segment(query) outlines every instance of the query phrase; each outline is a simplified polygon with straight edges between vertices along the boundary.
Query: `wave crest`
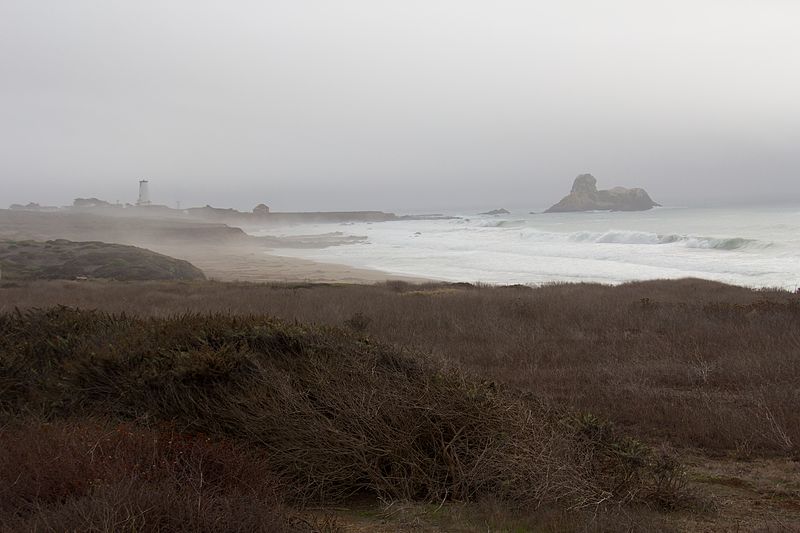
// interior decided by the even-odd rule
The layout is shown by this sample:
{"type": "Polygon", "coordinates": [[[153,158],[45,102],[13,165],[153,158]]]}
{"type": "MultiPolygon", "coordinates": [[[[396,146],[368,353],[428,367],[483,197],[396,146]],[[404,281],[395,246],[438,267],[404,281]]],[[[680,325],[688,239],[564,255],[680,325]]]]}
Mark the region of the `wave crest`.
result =
{"type": "Polygon", "coordinates": [[[487,220],[485,221],[480,221],[475,225],[479,227],[496,228],[514,228],[523,227],[527,225],[527,220],[487,220]]]}
{"type": "Polygon", "coordinates": [[[762,248],[768,247],[772,244],[756,240],[738,237],[726,238],[701,237],[697,236],[673,234],[659,234],[646,232],[626,231],[608,231],[603,233],[595,232],[577,232],[569,235],[569,240],[575,242],[611,243],[616,244],[657,245],[680,244],[689,248],[728,250],[736,250],[749,247],[762,248]]]}

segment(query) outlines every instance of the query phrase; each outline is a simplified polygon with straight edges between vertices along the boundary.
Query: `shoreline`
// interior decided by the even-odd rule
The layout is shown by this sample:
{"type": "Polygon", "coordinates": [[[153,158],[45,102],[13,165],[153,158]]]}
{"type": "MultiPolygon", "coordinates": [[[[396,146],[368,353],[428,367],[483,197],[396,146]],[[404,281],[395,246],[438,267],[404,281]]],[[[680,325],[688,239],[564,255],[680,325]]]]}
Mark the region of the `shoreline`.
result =
{"type": "Polygon", "coordinates": [[[210,280],[224,281],[265,282],[289,282],[371,284],[394,280],[412,283],[423,283],[433,281],[426,278],[391,274],[380,270],[352,267],[345,265],[277,255],[258,247],[229,245],[224,247],[216,247],[165,245],[152,244],[148,248],[159,253],[188,261],[203,271],[210,280]]]}
{"type": "MultiPolygon", "coordinates": [[[[415,264],[392,274],[394,251],[385,243],[371,247],[372,256],[357,261],[346,246],[377,239],[379,233],[369,233],[370,226],[358,226],[346,229],[318,224],[299,229],[295,226],[241,227],[194,219],[122,216],[113,216],[106,212],[37,212],[0,209],[0,239],[45,241],[54,239],[132,245],[188,261],[199,268],[211,279],[222,281],[347,283],[376,283],[392,280],[412,282],[458,282],[537,286],[553,283],[598,283],[614,285],[637,281],[691,277],[711,280],[751,288],[781,287],[794,292],[798,289],[796,268],[781,255],[765,258],[753,274],[749,269],[720,270],[703,262],[673,263],[701,258],[698,251],[674,252],[667,246],[665,256],[672,261],[650,263],[636,261],[630,247],[616,246],[611,256],[587,254],[562,255],[560,250],[540,250],[540,255],[519,255],[527,261],[517,270],[495,269],[481,270],[480,265],[452,263],[453,269],[412,268],[415,264]],[[344,244],[345,250],[333,251],[344,244]]],[[[707,248],[726,253],[763,237],[735,233],[718,238],[695,236],[690,231],[676,241],[700,240],[702,246],[686,244],[684,248],[707,248]]],[[[638,244],[628,238],[642,232],[661,243],[673,243],[648,225],[642,229],[605,230],[613,238],[607,241],[594,237],[587,242],[638,244]]],[[[416,236],[429,231],[416,225],[408,227],[409,237],[416,236]]],[[[605,231],[590,224],[583,233],[605,231]]],[[[555,231],[550,223],[540,231],[555,231]]],[[[357,219],[362,213],[346,214],[357,219]]],[[[438,247],[429,251],[436,255],[438,247]]]]}
{"type": "MultiPolygon", "coordinates": [[[[333,234],[282,238],[268,236],[258,237],[250,235],[240,228],[217,222],[152,217],[144,218],[112,216],[105,212],[69,212],[43,213],[27,211],[0,210],[0,239],[44,241],[62,239],[78,242],[96,241],[136,246],[175,258],[188,261],[204,272],[209,279],[222,281],[273,282],[296,282],[370,284],[393,280],[417,283],[432,281],[426,278],[392,274],[383,271],[271,254],[272,247],[280,246],[301,247],[320,247],[333,246],[351,241],[350,237],[333,234]]],[[[348,215],[358,217],[361,212],[348,215]]],[[[334,213],[340,216],[349,214],[334,213]]]]}

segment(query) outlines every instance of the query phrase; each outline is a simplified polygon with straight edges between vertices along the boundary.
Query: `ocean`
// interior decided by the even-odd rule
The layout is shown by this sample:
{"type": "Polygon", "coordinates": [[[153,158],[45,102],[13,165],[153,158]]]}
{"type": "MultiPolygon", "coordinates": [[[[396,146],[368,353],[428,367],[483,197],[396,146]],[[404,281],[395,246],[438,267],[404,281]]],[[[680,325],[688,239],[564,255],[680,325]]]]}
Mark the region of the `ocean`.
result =
{"type": "Polygon", "coordinates": [[[255,234],[290,236],[336,233],[364,237],[363,242],[317,249],[275,249],[273,254],[381,270],[393,274],[442,280],[502,284],[540,284],[552,282],[597,282],[611,284],[640,280],[694,277],[753,287],[780,287],[795,291],[800,285],[800,207],[755,207],[751,208],[658,208],[643,212],[604,212],[545,214],[518,212],[497,216],[462,213],[447,213],[459,218],[438,220],[409,220],[377,223],[309,224],[266,229],[255,234]]]}

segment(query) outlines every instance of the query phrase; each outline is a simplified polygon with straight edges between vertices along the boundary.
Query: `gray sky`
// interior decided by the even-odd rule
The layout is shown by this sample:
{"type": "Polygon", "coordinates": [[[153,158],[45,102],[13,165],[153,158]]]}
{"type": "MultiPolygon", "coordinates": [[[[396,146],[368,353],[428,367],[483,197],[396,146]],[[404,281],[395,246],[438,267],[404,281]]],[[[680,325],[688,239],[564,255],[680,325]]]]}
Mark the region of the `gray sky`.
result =
{"type": "Polygon", "coordinates": [[[153,201],[249,208],[262,201],[279,210],[548,206],[568,191],[577,173],[592,172],[603,186],[645,186],[656,200],[671,205],[800,199],[800,2],[775,0],[561,0],[557,2],[496,0],[253,0],[0,0],[0,207],[17,201],[67,205],[76,195],[134,202],[138,177],[150,178],[153,201]]]}

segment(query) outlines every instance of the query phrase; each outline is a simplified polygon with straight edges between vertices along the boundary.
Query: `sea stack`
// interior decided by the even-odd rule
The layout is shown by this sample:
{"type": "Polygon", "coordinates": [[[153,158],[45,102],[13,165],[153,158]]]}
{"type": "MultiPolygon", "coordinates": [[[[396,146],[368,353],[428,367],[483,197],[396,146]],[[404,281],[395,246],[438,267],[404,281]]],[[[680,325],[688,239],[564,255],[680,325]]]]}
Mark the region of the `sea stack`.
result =
{"type": "Polygon", "coordinates": [[[590,174],[581,174],[575,180],[570,193],[559,202],[548,209],[547,213],[591,211],[597,210],[616,211],[642,211],[647,210],[660,205],[653,201],[645,190],[640,188],[631,188],[617,187],[606,190],[598,190],[596,185],[597,181],[595,177],[590,174]]]}

